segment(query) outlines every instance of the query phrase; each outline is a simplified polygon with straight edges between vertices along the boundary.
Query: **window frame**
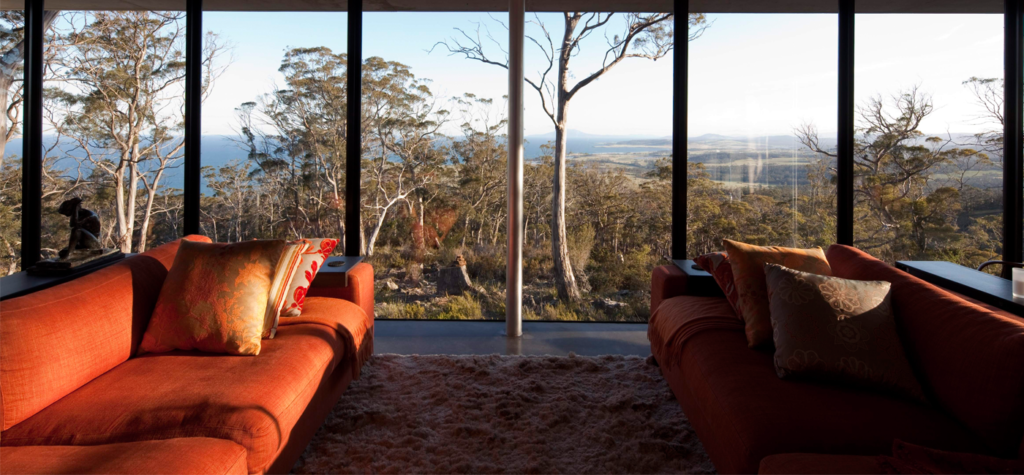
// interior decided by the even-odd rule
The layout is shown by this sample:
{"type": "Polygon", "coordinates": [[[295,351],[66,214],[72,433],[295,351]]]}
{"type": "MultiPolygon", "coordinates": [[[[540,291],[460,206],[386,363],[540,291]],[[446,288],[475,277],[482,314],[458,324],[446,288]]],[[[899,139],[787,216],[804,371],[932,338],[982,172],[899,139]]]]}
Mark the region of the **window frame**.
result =
{"type": "MultiPolygon", "coordinates": [[[[1024,128],[1024,0],[1004,0],[1004,88],[1003,260],[1016,262],[1024,260],[1024,128]]],[[[22,270],[31,266],[41,259],[43,96],[43,0],[25,0],[27,46],[24,66],[25,84],[25,110],[23,118],[22,235],[21,258],[22,270]]],[[[853,244],[853,229],[854,57],[855,39],[854,34],[855,0],[837,0],[839,28],[838,111],[837,244],[853,244]]],[[[186,19],[186,78],[184,188],[184,234],[199,233],[201,182],[201,64],[191,58],[201,58],[203,0],[187,0],[186,19]]],[[[675,48],[673,90],[672,259],[687,259],[686,252],[686,212],[688,43],[684,41],[675,48]]],[[[349,159],[346,164],[346,256],[359,256],[361,236],[359,222],[361,161],[349,159]]],[[[348,9],[348,55],[351,63],[362,64],[362,0],[353,0],[338,9],[348,9]]],[[[348,137],[360,137],[361,75],[356,74],[348,84],[348,137]]],[[[708,0],[672,0],[674,11],[704,10],[708,0]]],[[[435,0],[436,6],[420,6],[421,10],[460,10],[465,4],[443,0],[435,0]]],[[[347,157],[360,157],[361,140],[348,140],[347,157]]],[[[953,8],[957,2],[930,2],[933,8],[953,8]]],[[[686,16],[676,16],[673,20],[678,27],[686,28],[686,16]]],[[[861,12],[877,10],[879,6],[863,1],[861,12]]],[[[749,5],[763,11],[765,3],[755,2],[749,5]]],[[[737,1],[733,7],[740,8],[749,2],[737,1]]],[[[526,5],[530,9],[544,6],[526,5]]]]}

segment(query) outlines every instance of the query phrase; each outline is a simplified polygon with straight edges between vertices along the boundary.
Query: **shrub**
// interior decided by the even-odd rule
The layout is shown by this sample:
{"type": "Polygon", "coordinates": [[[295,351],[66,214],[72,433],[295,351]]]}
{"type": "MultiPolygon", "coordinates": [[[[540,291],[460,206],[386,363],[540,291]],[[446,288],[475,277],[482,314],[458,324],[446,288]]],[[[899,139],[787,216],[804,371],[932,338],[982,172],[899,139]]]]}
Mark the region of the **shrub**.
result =
{"type": "Polygon", "coordinates": [[[506,261],[505,248],[502,246],[495,246],[481,245],[469,250],[464,254],[467,260],[467,269],[472,279],[483,281],[488,281],[503,282],[506,277],[506,261]]]}
{"type": "Polygon", "coordinates": [[[417,303],[387,302],[383,302],[375,304],[375,318],[386,319],[423,319],[426,313],[424,308],[421,304],[417,303]]]}
{"type": "Polygon", "coordinates": [[[471,295],[457,295],[449,298],[447,302],[443,305],[441,312],[432,318],[451,320],[477,320],[483,318],[482,308],[479,302],[471,295]]]}

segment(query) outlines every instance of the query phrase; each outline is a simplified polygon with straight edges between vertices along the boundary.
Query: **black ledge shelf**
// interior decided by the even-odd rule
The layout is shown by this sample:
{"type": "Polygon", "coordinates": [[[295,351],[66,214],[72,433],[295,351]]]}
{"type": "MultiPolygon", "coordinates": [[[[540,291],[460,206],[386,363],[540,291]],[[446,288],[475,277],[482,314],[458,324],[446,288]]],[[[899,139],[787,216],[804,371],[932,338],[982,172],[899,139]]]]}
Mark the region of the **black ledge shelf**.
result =
{"type": "Polygon", "coordinates": [[[1012,281],[950,262],[944,261],[896,261],[896,267],[901,270],[932,284],[958,293],[1009,312],[1019,316],[1024,316],[1024,300],[1015,300],[1012,295],[1012,281]]]}
{"type": "Polygon", "coordinates": [[[688,260],[677,259],[672,262],[687,275],[686,286],[686,294],[700,296],[713,296],[722,297],[724,294],[712,275],[708,272],[702,269],[692,260],[688,260]]]}
{"type": "Polygon", "coordinates": [[[345,287],[349,286],[348,277],[349,272],[357,265],[363,261],[364,256],[334,256],[327,259],[317,273],[311,285],[312,288],[327,287],[345,287]]]}

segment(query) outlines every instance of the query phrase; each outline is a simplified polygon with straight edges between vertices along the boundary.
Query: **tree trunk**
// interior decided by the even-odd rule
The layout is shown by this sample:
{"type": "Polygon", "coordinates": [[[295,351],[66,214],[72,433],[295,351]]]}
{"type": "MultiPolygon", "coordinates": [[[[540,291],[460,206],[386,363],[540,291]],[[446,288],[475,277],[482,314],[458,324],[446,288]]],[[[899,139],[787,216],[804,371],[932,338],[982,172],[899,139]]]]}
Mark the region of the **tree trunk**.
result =
{"type": "Polygon", "coordinates": [[[394,202],[393,202],[384,208],[378,217],[370,233],[369,238],[363,240],[364,251],[366,256],[372,256],[373,254],[376,239],[377,239],[385,221],[387,213],[394,202]]]}
{"type": "Polygon", "coordinates": [[[13,77],[6,73],[7,64],[0,64],[0,93],[0,112],[3,116],[0,119],[0,167],[2,167],[5,155],[6,144],[9,138],[13,138],[13,128],[8,130],[8,118],[7,114],[8,104],[8,92],[13,84],[13,77]]]}
{"type": "Polygon", "coordinates": [[[566,149],[567,143],[565,108],[567,104],[562,103],[558,112],[560,121],[556,129],[556,144],[552,190],[552,252],[555,283],[559,299],[575,302],[580,301],[582,298],[575,279],[568,253],[568,243],[565,218],[566,149]]]}
{"type": "Polygon", "coordinates": [[[117,233],[114,245],[119,248],[122,252],[130,252],[130,234],[128,235],[127,248],[125,241],[126,229],[128,225],[126,217],[125,200],[125,181],[124,177],[127,160],[122,157],[121,164],[114,170],[115,204],[115,211],[117,222],[117,233]]]}
{"type": "Polygon", "coordinates": [[[148,244],[148,234],[152,213],[152,208],[157,194],[158,186],[164,170],[163,164],[155,175],[152,186],[147,191],[147,199],[143,219],[140,230],[140,239],[137,251],[140,253],[145,252],[148,244]]]}
{"type": "Polygon", "coordinates": [[[131,150],[131,159],[129,162],[129,177],[128,196],[126,200],[126,217],[127,221],[126,232],[126,243],[128,249],[122,252],[131,252],[134,236],[138,188],[140,177],[139,163],[140,163],[138,139],[135,137],[133,146],[131,150]]]}
{"type": "Polygon", "coordinates": [[[551,236],[555,283],[559,298],[564,301],[579,302],[582,298],[574,276],[571,263],[568,256],[568,244],[565,217],[565,202],[567,139],[567,109],[570,98],[568,86],[569,78],[569,64],[573,51],[573,35],[578,19],[565,12],[566,25],[558,58],[557,95],[556,99],[557,105],[556,116],[554,121],[556,137],[552,191],[552,215],[551,236]]]}

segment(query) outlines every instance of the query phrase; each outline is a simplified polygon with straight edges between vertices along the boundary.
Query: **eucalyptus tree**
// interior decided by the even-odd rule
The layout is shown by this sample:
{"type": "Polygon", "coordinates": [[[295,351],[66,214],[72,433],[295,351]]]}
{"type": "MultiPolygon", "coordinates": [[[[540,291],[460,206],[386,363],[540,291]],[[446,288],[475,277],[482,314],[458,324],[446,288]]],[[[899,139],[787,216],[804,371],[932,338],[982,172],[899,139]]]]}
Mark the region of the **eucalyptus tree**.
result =
{"type": "MultiPolygon", "coordinates": [[[[45,91],[47,117],[53,130],[70,144],[61,150],[70,158],[89,165],[96,176],[108,181],[114,192],[113,203],[116,227],[111,238],[115,246],[125,252],[145,250],[156,201],[165,175],[182,157],[184,142],[183,136],[185,63],[185,16],[183,12],[77,12],[57,24],[52,47],[56,52],[50,61],[55,81],[45,91]],[[136,219],[141,213],[141,225],[136,226],[136,219]],[[136,231],[139,239],[132,245],[136,231]],[[145,194],[140,203],[139,191],[145,194]]],[[[219,61],[222,48],[213,33],[206,36],[202,58],[204,97],[225,65],[219,61]]]]}
{"type": "MultiPolygon", "coordinates": [[[[551,241],[555,283],[560,299],[579,302],[581,296],[569,256],[565,209],[566,195],[566,163],[568,128],[568,112],[570,101],[583,89],[629,58],[660,59],[668,55],[674,47],[673,15],[669,13],[624,13],[621,24],[612,21],[616,14],[595,12],[563,12],[563,31],[556,39],[538,16],[532,21],[540,31],[540,35],[527,37],[538,49],[545,59],[543,68],[536,77],[526,79],[527,84],[538,94],[543,111],[555,128],[555,143],[552,182],[551,241]],[[571,65],[582,49],[586,38],[601,31],[607,39],[601,66],[584,74],[574,74],[571,65]],[[620,28],[619,32],[610,32],[614,28],[620,28]],[[581,78],[573,83],[575,77],[581,78]]],[[[479,29],[473,36],[458,28],[461,35],[436,44],[444,47],[452,54],[462,54],[468,59],[508,69],[508,58],[495,58],[487,54],[479,29]]],[[[688,27],[687,39],[691,41],[699,37],[707,26],[704,14],[689,14],[687,21],[688,27]]]]}
{"type": "MultiPolygon", "coordinates": [[[[276,180],[280,185],[276,199],[286,203],[284,216],[276,226],[275,235],[307,236],[318,235],[344,235],[344,186],[346,155],[347,108],[346,85],[349,72],[346,55],[323,47],[293,49],[286,52],[279,71],[285,76],[284,84],[255,102],[244,103],[239,109],[239,143],[249,151],[249,158],[255,165],[253,179],[276,180]]],[[[371,256],[381,232],[397,205],[422,208],[430,197],[421,193],[434,181],[446,158],[442,147],[443,137],[439,132],[449,112],[438,108],[427,86],[413,75],[406,65],[370,56],[363,63],[362,157],[356,157],[364,171],[362,212],[360,217],[363,253],[371,256]]]]}
{"type": "MultiPolygon", "coordinates": [[[[25,18],[23,10],[5,10],[0,12],[0,111],[3,115],[0,119],[0,166],[2,166],[7,142],[16,137],[19,132],[18,123],[21,116],[23,82],[21,77],[25,55],[26,40],[25,35],[25,18]]],[[[44,31],[49,29],[60,12],[57,11],[45,11],[43,19],[44,31]]]]}
{"type": "Polygon", "coordinates": [[[363,210],[368,212],[369,235],[364,234],[363,244],[365,255],[373,255],[374,247],[390,211],[397,205],[403,203],[409,204],[415,199],[422,218],[429,186],[438,180],[448,159],[443,145],[446,139],[440,131],[449,118],[450,112],[440,106],[425,82],[415,77],[406,65],[370,56],[363,63],[363,97],[366,132],[363,144],[364,169],[369,171],[363,210]]]}
{"type": "Polygon", "coordinates": [[[506,137],[502,131],[507,123],[503,111],[496,113],[492,110],[493,101],[467,93],[457,101],[464,122],[460,126],[462,134],[461,139],[454,141],[451,147],[451,160],[457,171],[457,177],[451,184],[450,194],[458,196],[461,202],[460,211],[464,220],[462,246],[475,230],[474,244],[483,244],[484,232],[489,232],[493,242],[503,228],[506,214],[504,190],[507,184],[507,148],[504,143],[506,137]]]}
{"type": "Polygon", "coordinates": [[[306,236],[345,235],[344,208],[345,145],[347,141],[346,92],[347,56],[325,47],[292,48],[284,53],[279,69],[285,78],[283,83],[257,101],[243,104],[238,110],[239,143],[249,151],[248,157],[254,166],[253,178],[276,187],[279,203],[269,197],[261,203],[271,227],[270,235],[300,237],[306,236]]]}
{"type": "MultiPolygon", "coordinates": [[[[951,139],[927,135],[920,130],[921,123],[935,110],[932,98],[916,86],[885,97],[878,95],[870,98],[857,109],[858,122],[854,147],[855,197],[855,245],[886,260],[932,257],[958,241],[956,218],[961,209],[960,190],[950,186],[931,186],[930,181],[942,167],[976,156],[980,152],[954,145],[951,139]]],[[[835,152],[821,147],[816,129],[811,125],[804,125],[796,131],[798,138],[811,151],[833,160],[837,157],[835,152]]]]}

